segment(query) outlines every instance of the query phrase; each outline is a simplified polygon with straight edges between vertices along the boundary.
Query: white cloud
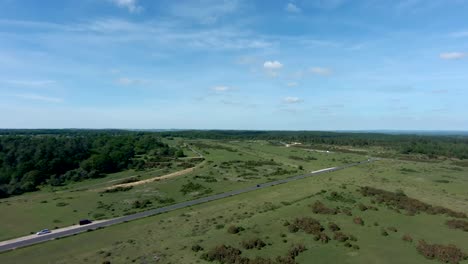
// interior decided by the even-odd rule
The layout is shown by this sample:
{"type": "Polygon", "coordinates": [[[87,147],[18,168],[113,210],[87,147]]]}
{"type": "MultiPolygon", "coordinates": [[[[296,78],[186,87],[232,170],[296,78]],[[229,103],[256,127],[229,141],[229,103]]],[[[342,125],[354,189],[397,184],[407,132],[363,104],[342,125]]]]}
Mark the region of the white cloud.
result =
{"type": "Polygon", "coordinates": [[[283,67],[283,63],[282,65],[279,61],[266,61],[263,66],[264,66],[265,69],[270,70],[278,70],[282,68],[283,67]]]}
{"type": "Polygon", "coordinates": [[[56,83],[56,81],[50,80],[7,80],[3,82],[14,85],[32,87],[41,87],[54,84],[56,83]]]}
{"type": "Polygon", "coordinates": [[[468,56],[468,53],[456,52],[448,52],[446,53],[442,53],[438,56],[442,59],[449,60],[456,59],[460,59],[465,57],[468,56]]]}
{"type": "Polygon", "coordinates": [[[290,82],[286,84],[288,87],[294,87],[298,85],[298,83],[296,82],[290,82]]]}
{"type": "Polygon", "coordinates": [[[301,12],[301,9],[294,4],[292,3],[288,3],[285,8],[286,11],[292,13],[297,13],[301,12]]]}
{"type": "Polygon", "coordinates": [[[63,102],[63,99],[61,98],[52,97],[39,95],[37,94],[15,94],[14,96],[19,98],[31,100],[41,101],[46,102],[59,103],[63,102]]]}
{"type": "Polygon", "coordinates": [[[138,13],[142,11],[143,9],[143,7],[139,5],[138,6],[137,0],[109,0],[120,8],[126,8],[131,13],[138,13]]]}
{"type": "Polygon", "coordinates": [[[115,82],[120,85],[141,85],[147,83],[148,81],[140,79],[132,79],[125,77],[121,77],[123,78],[117,78],[115,82]]]}
{"type": "Polygon", "coordinates": [[[284,99],[283,97],[283,102],[285,103],[292,104],[299,103],[303,102],[303,100],[297,97],[285,97],[284,99]]]}
{"type": "Polygon", "coordinates": [[[213,91],[218,92],[225,92],[233,89],[227,86],[216,86],[212,88],[213,91]]]}
{"type": "Polygon", "coordinates": [[[228,15],[237,11],[240,5],[239,0],[207,0],[191,1],[193,0],[183,1],[179,0],[177,1],[173,1],[174,4],[169,8],[170,13],[174,16],[186,19],[195,20],[202,24],[211,24],[215,23],[222,17],[228,15]]]}
{"type": "Polygon", "coordinates": [[[332,70],[328,69],[329,68],[317,67],[312,67],[310,70],[311,73],[318,75],[327,76],[325,75],[330,75],[332,74],[332,70]]]}

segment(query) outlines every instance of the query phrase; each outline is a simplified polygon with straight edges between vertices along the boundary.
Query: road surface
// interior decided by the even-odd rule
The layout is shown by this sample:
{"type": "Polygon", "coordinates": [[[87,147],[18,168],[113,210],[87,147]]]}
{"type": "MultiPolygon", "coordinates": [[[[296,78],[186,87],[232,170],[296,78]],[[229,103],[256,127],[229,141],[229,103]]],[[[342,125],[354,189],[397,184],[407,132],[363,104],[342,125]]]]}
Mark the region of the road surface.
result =
{"type": "Polygon", "coordinates": [[[73,235],[88,231],[130,221],[147,217],[187,207],[204,203],[229,197],[281,184],[316,175],[345,169],[351,167],[375,161],[377,159],[369,159],[367,160],[337,167],[328,168],[315,171],[305,174],[299,175],[284,179],[278,180],[240,189],[187,201],[159,208],[111,219],[93,222],[92,224],[62,228],[63,229],[51,230],[52,233],[37,236],[37,234],[0,242],[0,252],[6,251],[39,243],[49,241],[55,239],[73,235]]]}

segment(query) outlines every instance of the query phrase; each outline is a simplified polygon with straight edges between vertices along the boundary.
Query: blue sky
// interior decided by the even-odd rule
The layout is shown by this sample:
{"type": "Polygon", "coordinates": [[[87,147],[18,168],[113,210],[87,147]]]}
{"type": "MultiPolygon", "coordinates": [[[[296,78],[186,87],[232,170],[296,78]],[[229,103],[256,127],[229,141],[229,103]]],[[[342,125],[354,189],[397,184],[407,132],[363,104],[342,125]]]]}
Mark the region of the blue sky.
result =
{"type": "Polygon", "coordinates": [[[92,0],[70,1],[0,0],[0,128],[156,128],[332,130],[369,129],[468,130],[468,0],[315,0],[275,1],[211,0],[184,1],[160,0],[92,0]]]}

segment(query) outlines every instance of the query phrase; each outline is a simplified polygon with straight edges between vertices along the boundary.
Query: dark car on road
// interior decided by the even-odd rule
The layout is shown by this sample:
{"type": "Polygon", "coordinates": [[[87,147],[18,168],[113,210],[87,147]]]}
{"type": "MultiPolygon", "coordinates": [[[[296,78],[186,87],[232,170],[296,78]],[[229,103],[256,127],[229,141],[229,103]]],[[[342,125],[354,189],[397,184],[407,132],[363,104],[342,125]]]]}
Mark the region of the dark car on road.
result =
{"type": "Polygon", "coordinates": [[[81,220],[79,221],[79,225],[85,225],[93,223],[91,222],[93,221],[86,219],[81,220]]]}

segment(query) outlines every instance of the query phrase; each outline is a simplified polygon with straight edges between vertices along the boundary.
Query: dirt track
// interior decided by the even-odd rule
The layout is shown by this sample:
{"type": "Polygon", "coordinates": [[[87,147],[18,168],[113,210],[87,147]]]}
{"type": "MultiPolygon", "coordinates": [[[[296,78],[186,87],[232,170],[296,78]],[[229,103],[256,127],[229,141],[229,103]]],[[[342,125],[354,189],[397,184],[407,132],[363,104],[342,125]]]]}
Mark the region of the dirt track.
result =
{"type": "Polygon", "coordinates": [[[150,183],[156,181],[167,179],[179,176],[184,175],[193,171],[196,167],[197,166],[189,168],[183,170],[164,175],[163,176],[159,176],[148,179],[135,182],[120,184],[116,185],[106,188],[107,189],[113,189],[119,187],[126,187],[135,186],[143,184],[150,183]]]}

